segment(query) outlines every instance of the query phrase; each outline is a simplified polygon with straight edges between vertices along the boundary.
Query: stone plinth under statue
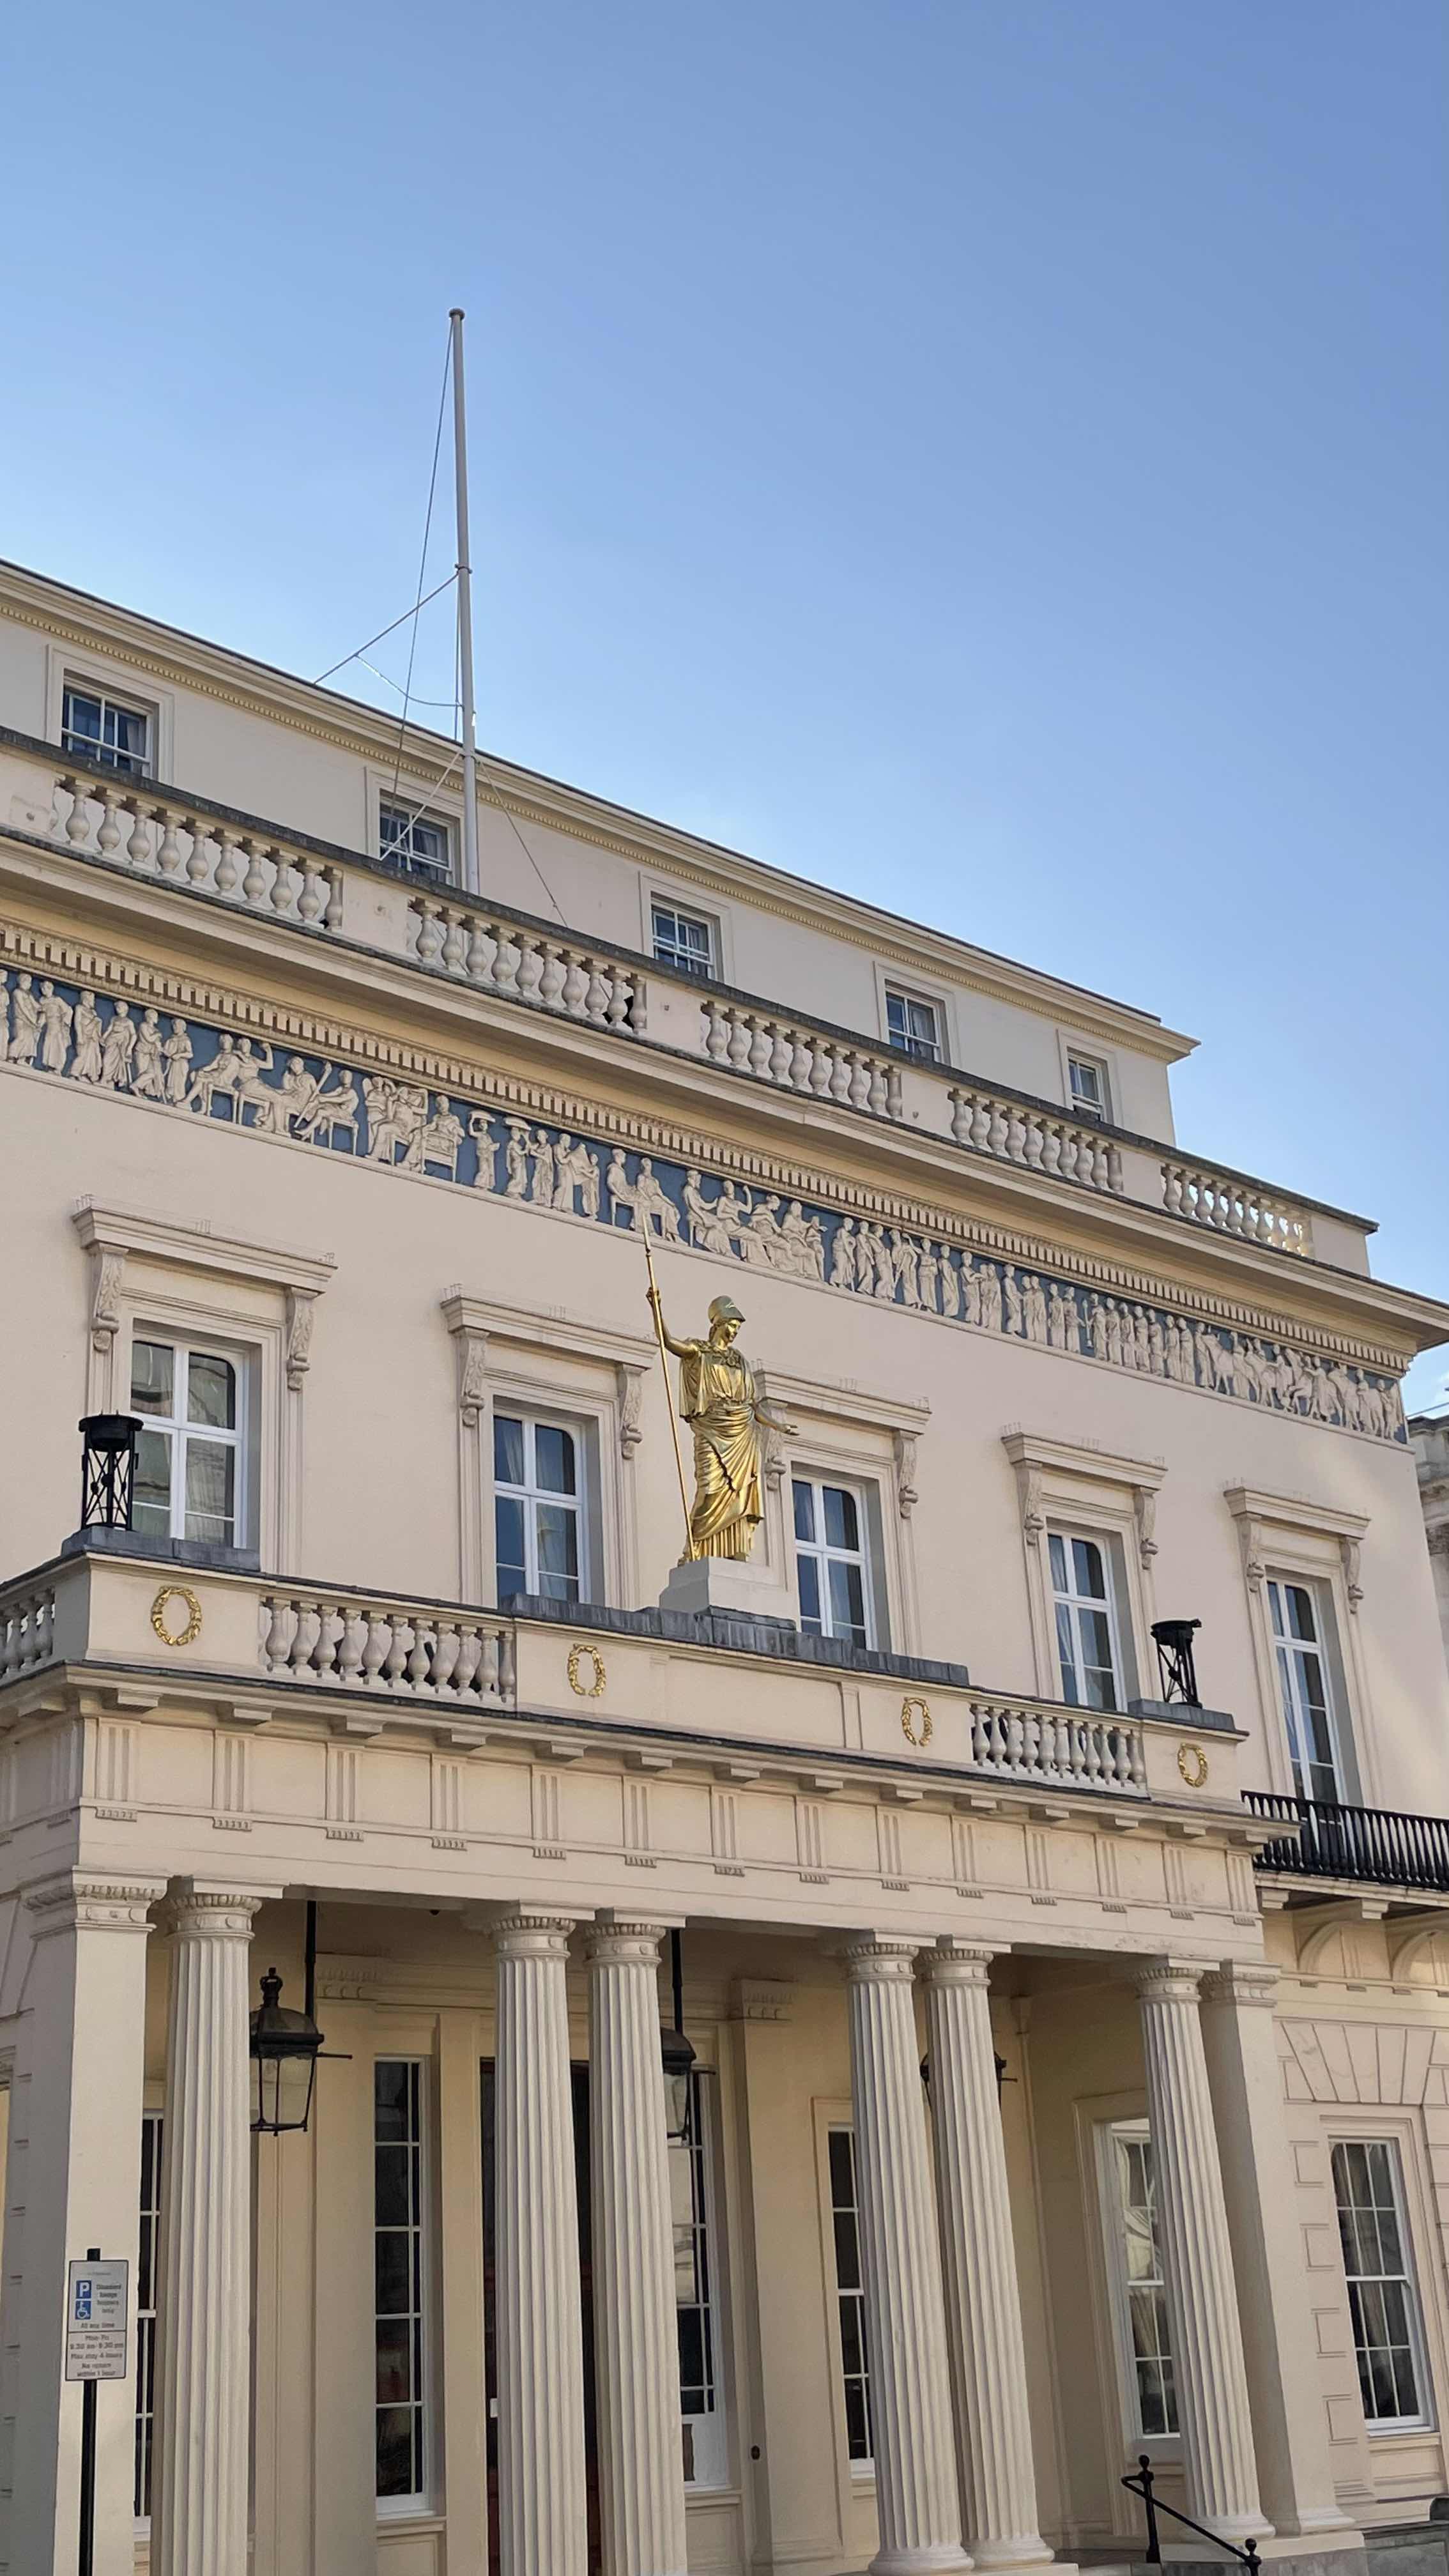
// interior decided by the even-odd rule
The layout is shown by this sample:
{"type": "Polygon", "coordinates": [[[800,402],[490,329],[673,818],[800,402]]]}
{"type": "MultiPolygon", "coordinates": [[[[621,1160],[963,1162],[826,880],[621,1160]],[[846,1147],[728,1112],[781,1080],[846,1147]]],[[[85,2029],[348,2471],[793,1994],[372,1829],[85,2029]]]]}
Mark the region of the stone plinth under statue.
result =
{"type": "Polygon", "coordinates": [[[672,1569],[658,1602],[662,1610],[688,1616],[717,1612],[794,1628],[798,1625],[795,1601],[788,1587],[777,1581],[768,1569],[736,1560],[710,1556],[679,1563],[672,1569]]]}
{"type": "Polygon", "coordinates": [[[773,1430],[793,1437],[795,1427],[768,1414],[762,1407],[753,1371],[734,1343],[744,1318],[732,1298],[720,1295],[709,1306],[709,1331],[703,1339],[677,1340],[666,1328],[650,1262],[649,1300],[661,1348],[681,1360],[679,1411],[694,1435],[695,1494],[692,1505],[685,1499],[683,1465],[680,1460],[681,1498],[687,1502],[688,1548],[660,1596],[660,1609],[691,1617],[717,1613],[777,1625],[797,1625],[793,1594],[764,1568],[750,1562],[763,1514],[764,1433],[773,1430]]]}

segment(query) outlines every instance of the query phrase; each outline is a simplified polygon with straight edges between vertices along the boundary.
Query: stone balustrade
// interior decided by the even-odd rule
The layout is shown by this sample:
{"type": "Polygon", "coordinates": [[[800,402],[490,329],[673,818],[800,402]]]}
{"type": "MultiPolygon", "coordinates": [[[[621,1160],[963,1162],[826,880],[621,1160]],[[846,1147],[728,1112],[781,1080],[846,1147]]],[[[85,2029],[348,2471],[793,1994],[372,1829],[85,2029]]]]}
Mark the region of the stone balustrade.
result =
{"type": "Polygon", "coordinates": [[[484,991],[531,1004],[585,1024],[642,1037],[646,1029],[647,993],[644,976],[623,961],[526,928],[498,912],[480,911],[422,893],[409,899],[415,926],[412,952],[418,964],[448,973],[484,991]]]}
{"type": "MultiPolygon", "coordinates": [[[[1314,1209],[1238,1175],[1164,1153],[1150,1140],[1057,1113],[1050,1103],[954,1075],[951,1068],[911,1059],[847,1030],[830,1029],[618,950],[587,943],[501,907],[454,899],[446,886],[424,888],[379,862],[152,783],[123,777],[0,727],[0,805],[14,828],[123,873],[221,900],[241,913],[328,935],[346,928],[348,942],[419,966],[498,999],[521,1002],[588,1027],[688,1054],[801,1099],[855,1110],[1031,1175],[1151,1206],[1239,1242],[1305,1258],[1315,1258],[1314,1209]],[[650,1035],[650,992],[659,1004],[650,1035]]],[[[1363,1220],[1320,1208],[1318,1258],[1366,1270],[1363,1220]]]]}
{"type": "Polygon", "coordinates": [[[0,1686],[51,1662],[55,1654],[55,1596],[53,1587],[20,1584],[0,1594],[0,1686]]]}
{"type": "Polygon", "coordinates": [[[512,1627],[490,1615],[443,1615],[434,1611],[311,1592],[301,1588],[262,1593],[258,1660],[269,1674],[340,1688],[400,1695],[454,1708],[502,1704],[513,1696],[512,1627]]]}
{"type": "Polygon", "coordinates": [[[1197,1165],[1171,1160],[1162,1163],[1164,1208],[1212,1230],[1302,1257],[1313,1257],[1312,1221],[1309,1211],[1300,1204],[1268,1192],[1255,1183],[1197,1165]]]}
{"type": "Polygon", "coordinates": [[[976,1700],[973,1696],[967,1707],[971,1766],[1014,1781],[1038,1782],[1071,1789],[1090,1788],[1139,1793],[1145,1788],[1147,1778],[1141,1725],[1131,1718],[1012,1702],[976,1700]]]}
{"type": "Polygon", "coordinates": [[[750,1010],[712,994],[701,1000],[703,1051],[711,1062],[728,1066],[801,1096],[837,1102],[897,1121],[903,1117],[901,1061],[862,1045],[857,1046],[762,1010],[750,1010]]]}
{"type": "Polygon", "coordinates": [[[981,1089],[952,1088],[949,1095],[952,1113],[951,1132],[956,1142],[973,1150],[1052,1177],[1070,1179],[1097,1190],[1121,1194],[1125,1186],[1121,1148],[1103,1128],[1059,1118],[1026,1102],[981,1089]]]}
{"type": "Polygon", "coordinates": [[[338,930],[342,924],[343,870],[281,840],[208,817],[190,804],[160,796],[145,781],[107,780],[73,768],[58,774],[57,785],[70,802],[53,833],[75,852],[131,868],[141,875],[181,883],[234,902],[239,909],[272,915],[313,929],[338,930]]]}

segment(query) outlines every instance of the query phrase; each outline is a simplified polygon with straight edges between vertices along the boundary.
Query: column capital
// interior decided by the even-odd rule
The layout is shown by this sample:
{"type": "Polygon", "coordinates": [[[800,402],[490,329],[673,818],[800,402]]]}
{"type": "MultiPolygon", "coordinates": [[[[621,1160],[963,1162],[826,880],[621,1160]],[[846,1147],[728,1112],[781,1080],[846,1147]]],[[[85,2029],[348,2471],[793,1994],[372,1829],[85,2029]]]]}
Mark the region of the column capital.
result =
{"type": "Polygon", "coordinates": [[[671,1926],[656,1919],[622,1919],[602,1914],[583,1928],[583,1948],[586,1961],[592,1966],[632,1964],[654,1969],[659,1965],[660,1943],[671,1926]]]}
{"type": "Polygon", "coordinates": [[[1201,1991],[1205,2002],[1249,2008],[1275,2009],[1281,1972],[1275,1965],[1262,1962],[1224,1962],[1204,1978],[1201,1991]]]}
{"type": "Polygon", "coordinates": [[[989,1980],[990,1961],[998,1954],[997,1948],[943,1934],[934,1948],[924,1952],[925,1975],[930,1984],[941,1986],[985,1986],[989,1980]]]}
{"type": "Polygon", "coordinates": [[[162,1878],[108,1878],[81,1871],[67,1871],[24,1890],[23,1903],[34,1917],[33,1940],[68,1930],[109,1930],[146,1936],[153,1928],[148,1909],[165,1895],[167,1882],[162,1878]]]}
{"type": "Polygon", "coordinates": [[[917,1942],[866,1932],[851,1940],[845,1950],[848,1983],[855,1984],[913,1982],[915,1962],[920,1946],[917,1942]]]}
{"type": "Polygon", "coordinates": [[[1145,2003],[1196,2003],[1199,1999],[1202,1979],[1206,1972],[1206,1962],[1163,1957],[1143,1962],[1136,1972],[1134,1981],[1139,1998],[1145,2003]]]}
{"type": "Polygon", "coordinates": [[[493,1920],[492,1927],[498,1958],[567,1960],[569,1940],[577,1925],[577,1918],[571,1915],[554,1914],[519,1906],[507,1910],[493,1920]]]}
{"type": "Polygon", "coordinates": [[[171,1881],[165,1908],[166,1928],[191,1938],[250,1940],[254,1916],[265,1903],[280,1899],[284,1890],[278,1885],[239,1887],[231,1882],[184,1878],[171,1881]]]}

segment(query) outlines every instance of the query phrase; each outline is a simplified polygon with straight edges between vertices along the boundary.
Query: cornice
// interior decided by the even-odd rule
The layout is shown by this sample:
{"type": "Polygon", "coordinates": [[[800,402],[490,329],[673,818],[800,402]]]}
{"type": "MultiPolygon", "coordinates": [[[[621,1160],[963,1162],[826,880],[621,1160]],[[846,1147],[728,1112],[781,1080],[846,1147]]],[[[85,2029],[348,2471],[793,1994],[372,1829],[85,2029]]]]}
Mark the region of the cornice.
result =
{"type": "Polygon", "coordinates": [[[1162,1484],[1167,1470],[1163,1461],[1146,1462],[1081,1443],[1066,1443],[1057,1438],[1013,1430],[1002,1436],[1002,1447],[1013,1466],[1024,1465],[1053,1469],[1080,1478],[1098,1477],[1103,1481],[1153,1492],[1162,1484]]]}
{"type": "MultiPolygon", "coordinates": [[[[946,1207],[933,1197],[875,1186],[822,1166],[732,1142],[727,1137],[570,1091],[457,1055],[383,1036],[345,1020],[285,1005],[64,936],[0,923],[0,956],[218,1023],[339,1058],[358,1069],[387,1071],[507,1111],[519,1111],[606,1141],[674,1157],[714,1175],[735,1177],[792,1196],[810,1195],[844,1212],[931,1233],[962,1246],[1050,1269],[1081,1284],[1154,1301],[1182,1315],[1228,1324],[1396,1375],[1406,1364],[1403,1348],[1302,1318],[1289,1306],[1228,1295],[1118,1256],[1088,1252],[1053,1235],[946,1207]]],[[[1200,1259],[1223,1258],[1224,1238],[1184,1234],[1177,1221],[1127,1201],[1074,1193],[1069,1214],[1077,1225],[1131,1224],[1151,1250],[1173,1248],[1200,1259]]],[[[1443,1310],[1375,1280],[1331,1272],[1329,1282],[1339,1293],[1413,1324],[1431,1321],[1442,1339],[1443,1310]]],[[[974,1162],[959,1175],[972,1186],[1024,1196],[1031,1183],[1013,1167],[974,1162]]],[[[600,1061],[570,1022],[549,1023],[548,1038],[577,1055],[579,1073],[597,1080],[600,1061]]],[[[662,1065],[698,1080],[700,1120],[709,1115],[715,1069],[661,1053],[662,1065]]],[[[875,1149],[909,1153],[934,1140],[871,1129],[875,1149]]],[[[1323,1286],[1322,1270],[1282,1266],[1281,1286],[1323,1286]]],[[[312,1154],[315,1148],[278,1134],[257,1140],[279,1150],[312,1154]]],[[[125,1107],[167,1119],[176,1113],[164,1105],[131,1097],[125,1107]]],[[[755,1113],[779,1112],[783,1096],[762,1085],[755,1113]]],[[[822,1143],[840,1141],[821,1108],[812,1103],[822,1143]]],[[[24,1066],[5,1068],[17,1080],[53,1080],[24,1066]]],[[[449,1186],[421,1174],[392,1174],[426,1187],[449,1186]]],[[[247,1137],[255,1131],[218,1124],[210,1133],[247,1137]]],[[[634,1072],[655,1073],[653,1059],[630,1058],[634,1072]]],[[[531,1016],[526,1034],[535,1045],[540,1032],[531,1016]]],[[[1039,1201],[1052,1185],[1031,1191],[1039,1201]]]]}
{"type": "Polygon", "coordinates": [[[457,1285],[450,1288],[440,1305],[449,1334],[471,1333],[502,1344],[535,1350],[546,1349],[596,1361],[604,1360],[627,1366],[644,1366],[654,1359],[657,1347],[651,1336],[626,1334],[600,1326],[589,1319],[573,1317],[565,1311],[545,1308],[521,1309],[469,1296],[457,1285]]]}
{"type": "MultiPolygon", "coordinates": [[[[483,753],[478,764],[480,799],[494,809],[607,850],[634,865],[661,866],[721,897],[742,897],[756,909],[815,928],[908,972],[926,960],[960,984],[1081,1030],[1126,1043],[1168,1064],[1191,1052],[1197,1041],[1166,1027],[1157,1016],[996,955],[702,838],[483,753]]],[[[363,757],[397,757],[398,725],[382,711],[15,565],[0,564],[0,603],[15,622],[109,657],[172,687],[185,689],[363,757]]],[[[403,753],[432,784],[457,758],[457,744],[422,727],[407,727],[403,753]]]]}
{"type": "Polygon", "coordinates": [[[218,1235],[206,1221],[180,1222],[160,1218],[153,1212],[123,1208],[84,1197],[74,1207],[71,1218],[83,1248],[135,1254],[193,1269],[208,1269],[249,1280],[321,1293],[338,1267],[335,1257],[218,1235]]]}
{"type": "Polygon", "coordinates": [[[1300,1530],[1308,1529],[1347,1539],[1360,1539],[1369,1527],[1369,1515],[1342,1511],[1307,1498],[1282,1496],[1237,1484],[1225,1488],[1224,1498],[1234,1519],[1247,1519],[1300,1530]]]}

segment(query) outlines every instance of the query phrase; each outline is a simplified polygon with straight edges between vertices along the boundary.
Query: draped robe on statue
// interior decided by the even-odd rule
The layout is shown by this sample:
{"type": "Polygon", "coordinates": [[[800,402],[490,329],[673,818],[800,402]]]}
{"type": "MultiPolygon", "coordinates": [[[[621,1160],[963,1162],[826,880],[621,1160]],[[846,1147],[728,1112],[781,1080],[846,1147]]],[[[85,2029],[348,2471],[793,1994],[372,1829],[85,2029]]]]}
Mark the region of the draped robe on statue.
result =
{"type": "Polygon", "coordinates": [[[674,1344],[681,1359],[681,1413],[694,1432],[696,1491],[689,1519],[694,1556],[747,1560],[762,1516],[762,1444],[754,1376],[749,1364],[733,1346],[721,1347],[706,1340],[674,1344]]]}

